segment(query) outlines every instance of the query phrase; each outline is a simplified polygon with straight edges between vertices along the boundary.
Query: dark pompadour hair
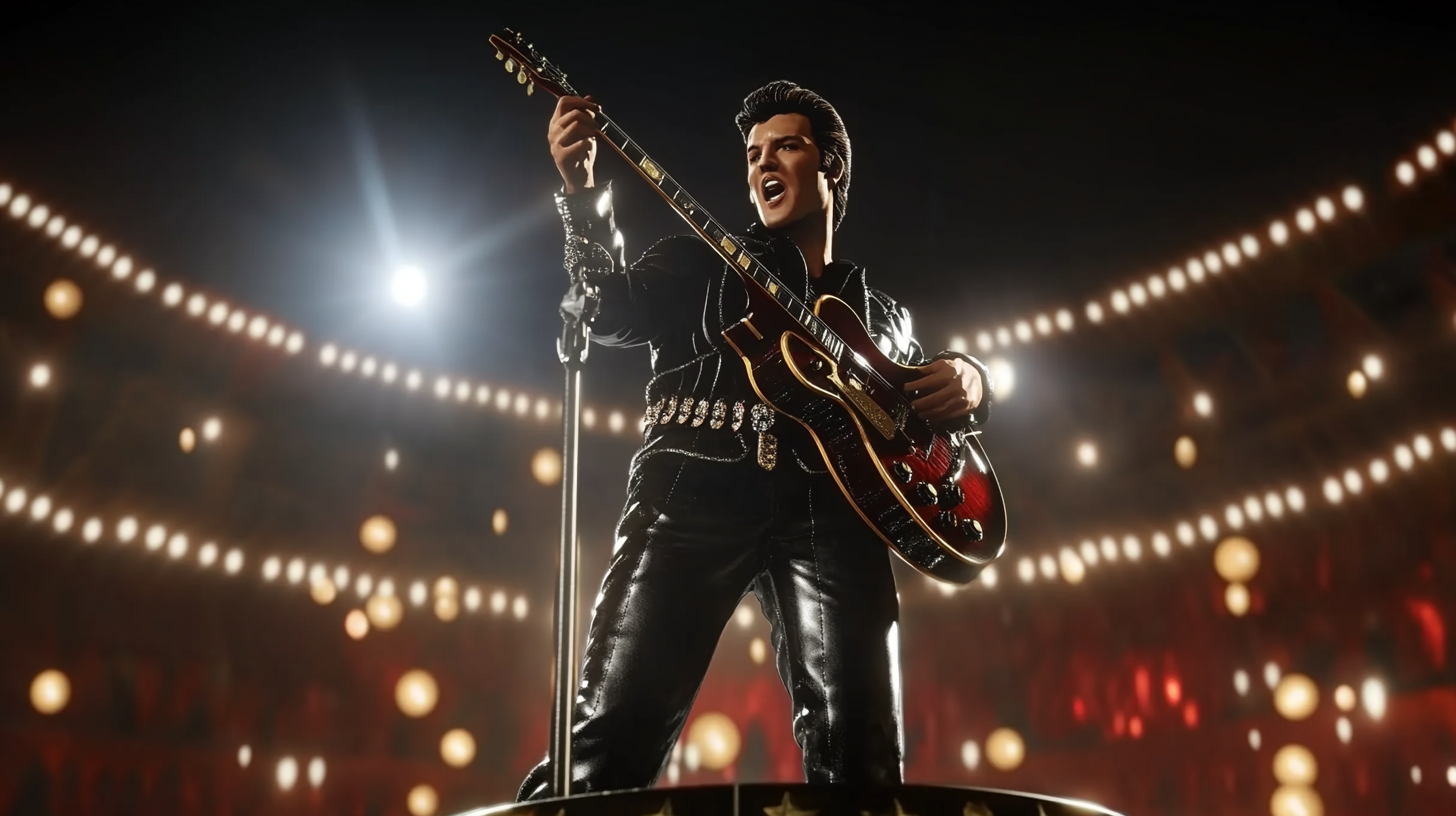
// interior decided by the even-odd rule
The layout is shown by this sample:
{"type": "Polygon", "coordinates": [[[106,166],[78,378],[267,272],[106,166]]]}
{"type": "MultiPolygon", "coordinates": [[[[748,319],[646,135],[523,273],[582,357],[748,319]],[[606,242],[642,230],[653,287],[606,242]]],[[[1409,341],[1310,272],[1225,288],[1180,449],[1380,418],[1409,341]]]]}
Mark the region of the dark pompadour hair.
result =
{"type": "Polygon", "coordinates": [[[837,183],[833,186],[834,200],[834,227],[836,231],[844,216],[847,203],[847,192],[850,184],[851,148],[845,125],[834,107],[819,95],[792,82],[779,79],[752,92],[744,99],[741,110],[734,119],[744,140],[753,127],[777,115],[795,113],[804,115],[810,123],[813,138],[822,155],[822,170],[829,172],[837,162],[842,169],[837,183]]]}

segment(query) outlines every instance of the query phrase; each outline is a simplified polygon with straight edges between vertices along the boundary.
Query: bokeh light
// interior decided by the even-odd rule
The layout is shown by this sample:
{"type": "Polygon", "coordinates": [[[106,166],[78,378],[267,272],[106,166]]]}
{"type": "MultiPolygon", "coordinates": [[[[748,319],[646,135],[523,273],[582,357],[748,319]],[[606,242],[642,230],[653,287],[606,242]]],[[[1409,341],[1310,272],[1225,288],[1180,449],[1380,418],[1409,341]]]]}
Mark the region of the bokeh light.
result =
{"type": "Polygon", "coordinates": [[[84,299],[81,289],[73,282],[64,278],[58,278],[47,287],[44,294],[44,302],[47,312],[53,317],[59,320],[66,320],[75,316],[82,307],[84,299]]]}
{"type": "Polygon", "coordinates": [[[411,669],[403,674],[396,684],[395,697],[397,705],[401,711],[409,717],[418,718],[428,715],[434,708],[438,699],[438,687],[432,675],[423,669],[411,669]]]}
{"type": "Polygon", "coordinates": [[[562,462],[561,453],[557,449],[548,447],[537,450],[531,459],[531,474],[538,483],[545,486],[551,486],[556,484],[560,481],[562,470],[562,462]]]}
{"type": "Polygon", "coordinates": [[[1282,676],[1274,690],[1274,702],[1276,710],[1285,718],[1294,721],[1301,721],[1311,716],[1318,707],[1319,697],[1318,690],[1315,684],[1308,676],[1297,673],[1290,673],[1282,676]]]}
{"type": "Polygon", "coordinates": [[[701,766],[709,770],[718,771],[728,767],[737,759],[741,744],[739,730],[733,720],[726,715],[715,712],[707,712],[696,717],[688,727],[687,743],[696,747],[701,766]]]}
{"type": "Polygon", "coordinates": [[[442,738],[440,745],[441,757],[447,765],[456,768],[462,768],[468,766],[474,759],[476,752],[476,743],[472,733],[462,728],[456,728],[447,732],[442,738]]]}
{"type": "Polygon", "coordinates": [[[37,674],[32,681],[30,688],[30,698],[32,706],[41,714],[52,715],[60,712],[67,706],[71,695],[71,684],[66,674],[56,669],[47,669],[37,674]]]}
{"type": "Polygon", "coordinates": [[[396,543],[396,528],[394,523],[389,517],[382,515],[376,515],[368,518],[362,523],[359,533],[359,540],[366,550],[375,553],[383,553],[389,551],[396,543]]]}
{"type": "Polygon", "coordinates": [[[1013,771],[1021,765],[1025,757],[1025,744],[1019,732],[1007,727],[1001,727],[993,731],[986,739],[985,748],[986,757],[992,766],[1002,771],[1013,771]]]}

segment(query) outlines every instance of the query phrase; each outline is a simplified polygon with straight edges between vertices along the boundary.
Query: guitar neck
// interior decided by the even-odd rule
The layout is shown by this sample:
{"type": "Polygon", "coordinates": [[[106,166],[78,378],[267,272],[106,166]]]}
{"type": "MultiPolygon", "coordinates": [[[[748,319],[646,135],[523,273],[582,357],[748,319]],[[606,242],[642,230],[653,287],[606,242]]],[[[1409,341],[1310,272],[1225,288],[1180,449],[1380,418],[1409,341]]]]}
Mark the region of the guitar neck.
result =
{"type": "Polygon", "coordinates": [[[737,268],[745,279],[761,288],[787,311],[836,360],[841,360],[846,344],[822,321],[767,267],[738,243],[737,239],[714,218],[619,126],[604,114],[598,111],[596,123],[601,133],[601,138],[656,190],[674,211],[729,265],[737,268]]]}

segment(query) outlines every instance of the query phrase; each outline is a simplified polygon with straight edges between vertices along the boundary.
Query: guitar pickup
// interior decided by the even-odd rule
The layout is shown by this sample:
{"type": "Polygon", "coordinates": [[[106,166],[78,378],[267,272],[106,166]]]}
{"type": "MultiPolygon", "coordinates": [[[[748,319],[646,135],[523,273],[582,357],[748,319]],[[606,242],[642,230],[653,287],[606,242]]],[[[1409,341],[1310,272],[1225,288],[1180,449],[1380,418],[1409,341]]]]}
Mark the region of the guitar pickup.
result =
{"type": "Polygon", "coordinates": [[[888,440],[894,439],[897,429],[894,418],[879,405],[865,390],[865,386],[851,374],[847,382],[841,378],[836,367],[830,374],[830,379],[847,399],[864,414],[874,428],[888,440]]]}

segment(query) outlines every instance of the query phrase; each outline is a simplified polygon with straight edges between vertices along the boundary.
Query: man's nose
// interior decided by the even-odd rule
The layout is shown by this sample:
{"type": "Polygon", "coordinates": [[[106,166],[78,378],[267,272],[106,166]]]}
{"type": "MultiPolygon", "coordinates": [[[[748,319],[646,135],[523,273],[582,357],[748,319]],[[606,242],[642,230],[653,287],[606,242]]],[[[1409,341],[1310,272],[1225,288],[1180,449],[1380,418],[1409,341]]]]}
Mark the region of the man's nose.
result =
{"type": "Polygon", "coordinates": [[[765,151],[761,156],[759,162],[759,167],[761,171],[766,172],[772,170],[777,169],[778,165],[775,151],[765,151]]]}

